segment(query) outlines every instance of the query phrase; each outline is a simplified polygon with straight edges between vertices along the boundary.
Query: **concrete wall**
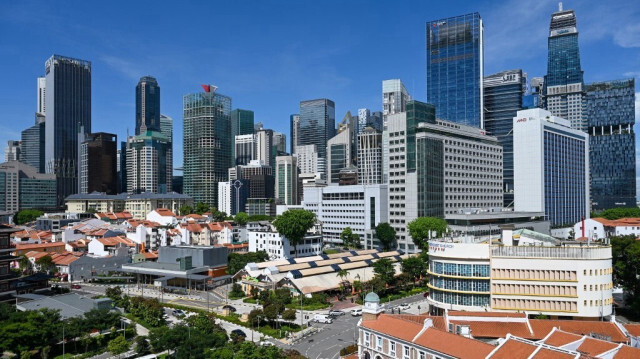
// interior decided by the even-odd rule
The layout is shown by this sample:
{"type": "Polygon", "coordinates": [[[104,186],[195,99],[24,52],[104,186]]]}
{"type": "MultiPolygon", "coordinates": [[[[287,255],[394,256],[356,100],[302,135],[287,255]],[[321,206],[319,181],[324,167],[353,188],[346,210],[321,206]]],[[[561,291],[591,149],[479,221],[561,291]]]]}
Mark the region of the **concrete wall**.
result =
{"type": "Polygon", "coordinates": [[[181,246],[169,246],[165,247],[159,247],[159,253],[158,262],[165,263],[176,263],[176,259],[187,256],[192,256],[192,266],[197,267],[208,266],[213,267],[227,265],[228,255],[228,249],[225,247],[211,247],[181,246]]]}

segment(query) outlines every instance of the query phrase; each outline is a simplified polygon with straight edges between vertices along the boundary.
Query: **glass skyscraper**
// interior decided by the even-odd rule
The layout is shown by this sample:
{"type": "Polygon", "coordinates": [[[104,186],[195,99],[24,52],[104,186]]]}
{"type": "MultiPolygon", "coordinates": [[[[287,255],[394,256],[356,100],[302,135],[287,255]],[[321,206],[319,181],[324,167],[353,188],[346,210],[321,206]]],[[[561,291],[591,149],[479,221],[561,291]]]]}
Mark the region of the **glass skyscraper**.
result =
{"type": "Polygon", "coordinates": [[[296,146],[299,145],[298,139],[299,141],[300,121],[300,115],[298,114],[293,114],[291,115],[290,116],[290,153],[294,154],[295,152],[296,154],[296,146]]]}
{"type": "Polygon", "coordinates": [[[583,71],[581,70],[576,16],[573,10],[563,11],[560,4],[559,11],[552,14],[548,41],[548,59],[547,74],[544,79],[544,107],[554,115],[570,121],[572,128],[582,131],[586,131],[588,122],[584,114],[584,90],[583,71]]]}
{"type": "Polygon", "coordinates": [[[188,94],[183,97],[184,139],[183,143],[184,173],[184,193],[193,197],[195,203],[204,202],[217,207],[217,190],[218,182],[225,182],[228,178],[228,169],[231,162],[231,128],[230,113],[233,100],[229,97],[215,92],[216,87],[204,85],[205,92],[188,94]]]}
{"type": "Polygon", "coordinates": [[[635,83],[634,79],[623,80],[594,83],[586,86],[586,114],[589,119],[589,148],[592,210],[600,210],[617,207],[636,207],[636,174],[635,135],[633,128],[635,121],[635,83]]]}
{"type": "Polygon", "coordinates": [[[504,207],[513,207],[514,196],[513,191],[514,186],[513,177],[513,119],[517,114],[518,111],[523,109],[523,100],[526,90],[527,80],[526,75],[521,69],[499,72],[484,78],[484,95],[485,129],[489,135],[497,137],[503,148],[503,173],[504,207]]]}
{"type": "Polygon", "coordinates": [[[21,144],[20,161],[35,167],[39,173],[44,173],[45,167],[44,163],[45,159],[44,155],[45,145],[45,115],[36,112],[35,125],[26,129],[21,132],[21,144]]]}
{"type": "Polygon", "coordinates": [[[231,126],[231,162],[231,166],[235,165],[235,146],[234,142],[235,136],[253,134],[254,132],[254,111],[239,109],[235,109],[230,112],[231,126]]]}
{"type": "Polygon", "coordinates": [[[427,95],[427,102],[435,105],[437,118],[471,126],[484,128],[483,101],[483,22],[478,12],[470,14],[432,21],[426,23],[427,95]]]}
{"type": "Polygon", "coordinates": [[[45,62],[46,91],[45,98],[46,113],[45,128],[45,172],[56,174],[57,186],[57,202],[60,207],[67,196],[77,193],[78,183],[78,133],[82,127],[86,132],[91,132],[91,62],[57,55],[54,55],[45,62]]]}
{"type": "Polygon", "coordinates": [[[317,146],[318,156],[320,158],[326,159],[327,155],[326,150],[328,140],[334,136],[335,130],[335,103],[328,99],[314,99],[316,100],[300,101],[300,117],[298,145],[310,145],[314,144],[317,146]]]}
{"type": "Polygon", "coordinates": [[[136,122],[135,135],[145,134],[148,131],[160,131],[161,127],[160,118],[160,88],[155,78],[150,76],[144,76],[139,81],[136,87],[136,122]]]}

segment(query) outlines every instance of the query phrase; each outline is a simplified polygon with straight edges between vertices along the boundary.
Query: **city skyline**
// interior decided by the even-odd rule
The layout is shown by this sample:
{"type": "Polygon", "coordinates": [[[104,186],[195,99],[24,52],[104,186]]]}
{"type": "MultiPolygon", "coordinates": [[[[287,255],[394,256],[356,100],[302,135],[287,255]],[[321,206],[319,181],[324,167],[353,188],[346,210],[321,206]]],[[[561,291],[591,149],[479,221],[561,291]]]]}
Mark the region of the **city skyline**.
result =
{"type": "MultiPolygon", "coordinates": [[[[274,131],[289,134],[289,116],[299,112],[299,101],[328,97],[336,103],[336,117],[341,118],[347,110],[356,111],[360,108],[381,111],[381,84],[384,79],[400,78],[414,98],[423,102],[426,97],[425,80],[424,28],[427,21],[478,11],[485,22],[485,75],[521,67],[530,78],[543,76],[546,72],[548,26],[551,14],[557,10],[557,1],[545,1],[533,4],[521,4],[517,2],[468,4],[463,2],[437,6],[413,3],[398,9],[385,9],[382,5],[359,2],[343,5],[333,1],[322,11],[328,15],[320,19],[301,16],[320,5],[280,2],[272,6],[255,3],[250,12],[246,5],[226,4],[222,10],[208,4],[186,4],[181,8],[159,7],[150,14],[166,20],[170,10],[173,15],[189,14],[194,17],[182,31],[179,26],[160,26],[155,33],[144,32],[134,24],[128,33],[113,28],[109,22],[124,23],[146,9],[133,3],[124,13],[117,5],[106,9],[89,3],[70,6],[64,13],[47,3],[3,4],[0,19],[0,30],[20,35],[0,40],[9,55],[20,56],[24,59],[17,64],[8,56],[0,60],[13,69],[7,77],[0,102],[5,110],[5,117],[0,123],[0,141],[4,147],[8,140],[20,140],[20,131],[33,125],[33,114],[37,109],[37,77],[43,75],[43,64],[53,53],[92,61],[92,131],[111,132],[124,139],[127,131],[134,133],[135,107],[135,85],[142,76],[153,75],[163,87],[162,113],[174,118],[175,167],[182,167],[182,96],[197,91],[200,83],[212,83],[220,87],[220,91],[234,99],[234,107],[255,111],[255,121],[274,131]],[[198,36],[183,37],[205,29],[212,20],[222,30],[240,17],[251,25],[203,45],[198,36]],[[370,26],[348,26],[342,19],[355,16],[368,16],[370,26]],[[85,19],[90,12],[104,12],[104,17],[91,23],[80,20],[69,24],[68,19],[85,19]],[[393,51],[383,51],[385,43],[395,43],[393,51]],[[260,60],[250,55],[257,51],[261,53],[260,60]],[[210,16],[210,22],[198,21],[206,15],[210,16]],[[30,28],[34,21],[40,23],[36,29],[30,28]]],[[[639,76],[640,38],[631,20],[640,13],[640,6],[629,1],[606,5],[590,2],[564,2],[564,8],[575,10],[578,21],[581,61],[587,83],[639,76]]],[[[640,105],[636,97],[636,114],[640,105]]]]}

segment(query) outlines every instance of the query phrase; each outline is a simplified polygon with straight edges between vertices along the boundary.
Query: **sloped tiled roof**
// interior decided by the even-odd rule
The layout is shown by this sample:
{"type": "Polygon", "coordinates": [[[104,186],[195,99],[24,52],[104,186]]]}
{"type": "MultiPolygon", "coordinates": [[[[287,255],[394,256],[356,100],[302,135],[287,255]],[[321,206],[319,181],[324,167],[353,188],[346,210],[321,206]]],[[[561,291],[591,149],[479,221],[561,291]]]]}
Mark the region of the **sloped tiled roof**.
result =
{"type": "Polygon", "coordinates": [[[155,211],[161,216],[172,217],[176,217],[176,216],[171,210],[164,208],[157,208],[155,211]]]}
{"type": "Polygon", "coordinates": [[[124,237],[109,237],[105,238],[99,238],[96,240],[106,246],[114,246],[119,244],[123,244],[129,247],[135,247],[136,245],[134,242],[124,237]]]}

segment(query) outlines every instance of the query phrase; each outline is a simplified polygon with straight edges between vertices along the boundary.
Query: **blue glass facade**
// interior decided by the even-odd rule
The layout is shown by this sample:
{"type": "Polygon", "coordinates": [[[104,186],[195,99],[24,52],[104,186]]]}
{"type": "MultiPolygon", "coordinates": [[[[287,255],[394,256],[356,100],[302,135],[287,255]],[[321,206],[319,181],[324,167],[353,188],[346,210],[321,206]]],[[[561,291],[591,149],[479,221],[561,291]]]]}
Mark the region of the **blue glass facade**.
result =
{"type": "Polygon", "coordinates": [[[335,103],[327,99],[315,99],[317,100],[300,101],[300,115],[298,145],[308,145],[315,144],[317,147],[318,157],[326,159],[327,157],[326,149],[328,140],[334,136],[335,132],[335,103]]]}
{"type": "Polygon", "coordinates": [[[465,15],[427,22],[426,26],[427,92],[427,102],[435,105],[437,118],[477,127],[483,127],[483,98],[482,94],[483,68],[483,24],[479,13],[473,13],[465,15]]]}
{"type": "Polygon", "coordinates": [[[430,279],[429,284],[430,292],[430,296],[432,300],[442,303],[467,306],[488,306],[490,297],[490,269],[488,264],[463,264],[443,262],[430,260],[430,279]]]}
{"type": "Polygon", "coordinates": [[[45,127],[44,116],[37,114],[36,117],[36,124],[33,126],[26,129],[21,132],[21,146],[20,161],[30,165],[36,168],[39,173],[44,173],[45,169],[45,158],[44,154],[45,148],[45,127]]]}
{"type": "Polygon", "coordinates": [[[161,130],[160,119],[160,88],[155,78],[150,76],[145,76],[140,79],[136,87],[136,122],[135,135],[145,134],[148,131],[155,131],[159,132],[161,130]]]}
{"type": "Polygon", "coordinates": [[[635,82],[633,78],[624,80],[604,82],[589,84],[586,88],[586,110],[589,121],[589,145],[592,210],[601,210],[617,207],[634,207],[636,202],[636,188],[635,135],[633,128],[635,121],[635,82]]]}
{"type": "Polygon", "coordinates": [[[235,136],[241,135],[252,134],[254,133],[254,112],[250,110],[235,109],[230,112],[231,124],[231,166],[238,164],[235,160],[235,136]]]}
{"type": "Polygon", "coordinates": [[[503,175],[504,207],[514,207],[514,200],[513,139],[513,118],[517,116],[517,111],[524,109],[523,97],[526,89],[526,78],[521,69],[516,70],[506,71],[484,77],[484,95],[485,127],[487,134],[497,137],[503,148],[503,175]]]}

